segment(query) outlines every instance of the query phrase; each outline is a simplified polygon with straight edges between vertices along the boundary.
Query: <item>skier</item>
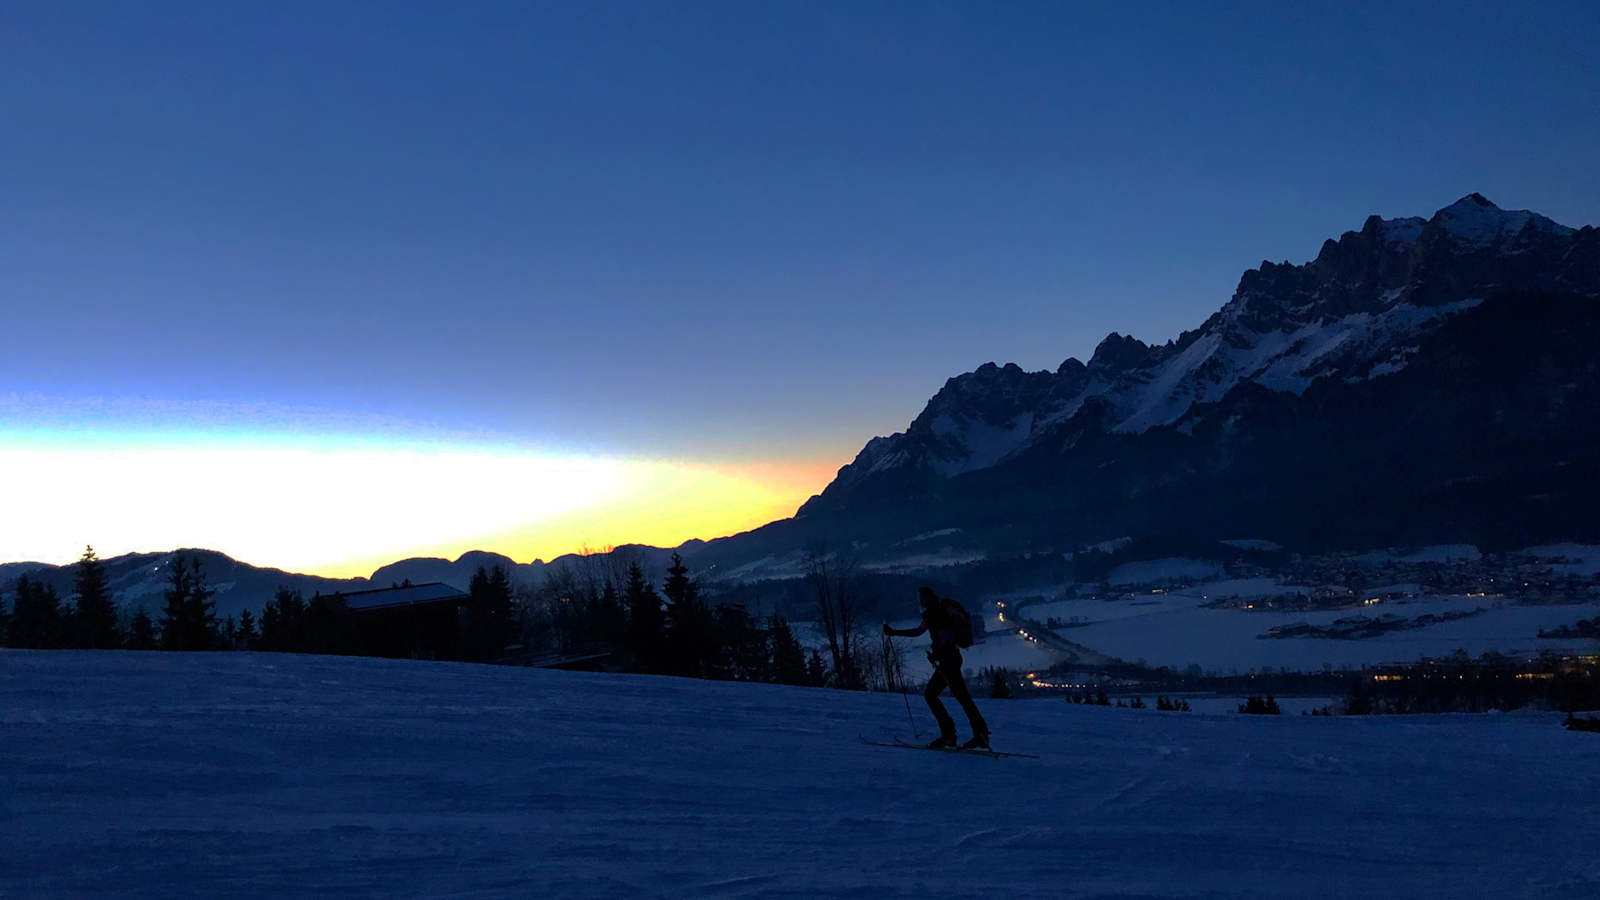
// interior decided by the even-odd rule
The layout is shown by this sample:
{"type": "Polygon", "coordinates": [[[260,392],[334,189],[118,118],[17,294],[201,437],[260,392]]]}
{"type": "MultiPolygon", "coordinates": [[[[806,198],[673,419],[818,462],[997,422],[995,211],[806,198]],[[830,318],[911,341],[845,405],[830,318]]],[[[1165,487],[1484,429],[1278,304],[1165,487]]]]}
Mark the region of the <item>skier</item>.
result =
{"type": "Polygon", "coordinates": [[[958,637],[962,626],[966,627],[970,647],[970,622],[965,621],[967,613],[952,600],[941,600],[931,588],[925,586],[918,589],[922,615],[919,627],[902,631],[883,624],[883,633],[888,636],[915,637],[926,632],[930,634],[932,646],[927,655],[935,667],[923,695],[940,727],[941,735],[927,746],[931,749],[956,747],[956,725],[938,696],[947,685],[966,714],[972,727],[973,737],[960,746],[964,749],[989,748],[989,730],[970,694],[961,671],[962,659],[958,637]]]}

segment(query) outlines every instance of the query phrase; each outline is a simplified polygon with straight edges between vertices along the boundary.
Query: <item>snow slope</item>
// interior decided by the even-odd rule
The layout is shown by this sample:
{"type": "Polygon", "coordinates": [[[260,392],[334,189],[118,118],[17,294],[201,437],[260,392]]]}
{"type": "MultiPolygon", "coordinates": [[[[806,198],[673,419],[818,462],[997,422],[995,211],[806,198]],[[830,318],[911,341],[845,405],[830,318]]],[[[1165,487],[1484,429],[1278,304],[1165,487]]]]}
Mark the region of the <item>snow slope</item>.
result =
{"type": "Polygon", "coordinates": [[[248,896],[811,897],[1588,897],[1600,892],[1600,860],[1585,836],[1600,819],[1600,736],[1563,732],[1553,714],[1411,718],[1265,718],[1089,708],[1049,700],[981,701],[1002,746],[1042,757],[1004,760],[862,746],[854,735],[907,732],[901,698],[771,686],[397,661],[271,655],[0,652],[0,809],[0,895],[248,896]]]}
{"type": "Polygon", "coordinates": [[[1317,670],[1325,664],[1340,668],[1395,662],[1414,662],[1423,657],[1444,657],[1461,648],[1474,657],[1488,651],[1527,656],[1545,651],[1593,653],[1600,650],[1600,641],[1589,639],[1538,639],[1539,629],[1552,629],[1600,614],[1600,605],[1525,606],[1507,605],[1493,599],[1446,598],[1365,608],[1307,612],[1245,611],[1199,607],[1181,608],[1182,593],[1140,615],[1132,605],[1123,606],[1130,614],[1119,616],[1109,609],[1091,624],[1065,632],[1072,640],[1113,656],[1182,668],[1193,663],[1212,673],[1244,672],[1264,666],[1301,671],[1317,670]],[[1482,614],[1417,629],[1398,630],[1359,640],[1306,638],[1258,639],[1270,628],[1301,623],[1325,626],[1347,616],[1397,614],[1409,618],[1471,608],[1486,608],[1482,614]]]}

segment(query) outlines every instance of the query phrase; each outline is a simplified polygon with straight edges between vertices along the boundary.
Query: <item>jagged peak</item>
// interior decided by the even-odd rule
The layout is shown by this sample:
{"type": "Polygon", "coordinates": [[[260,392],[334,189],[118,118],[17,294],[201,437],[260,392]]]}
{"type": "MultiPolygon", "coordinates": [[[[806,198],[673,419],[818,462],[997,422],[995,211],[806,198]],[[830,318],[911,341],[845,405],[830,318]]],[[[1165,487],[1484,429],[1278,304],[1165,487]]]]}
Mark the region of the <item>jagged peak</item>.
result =
{"type": "Polygon", "coordinates": [[[1124,336],[1117,332],[1112,332],[1097,345],[1088,365],[1088,368],[1120,370],[1136,364],[1142,360],[1149,351],[1148,345],[1131,336],[1124,336]]]}
{"type": "Polygon", "coordinates": [[[1155,345],[1112,331],[1095,348],[1087,364],[1070,356],[1053,371],[1026,372],[1014,363],[989,362],[947,380],[905,432],[869,441],[839,482],[890,469],[918,467],[944,475],[981,468],[1063,423],[1127,432],[1170,423],[1196,403],[1212,403],[1240,383],[1259,390],[1297,392],[1364,353],[1386,349],[1387,334],[1409,335],[1511,277],[1520,284],[1539,284],[1544,271],[1563,287],[1595,293],[1593,228],[1579,233],[1528,211],[1506,212],[1475,192],[1436,212],[1431,218],[1367,216],[1361,228],[1324,243],[1318,259],[1302,264],[1267,260],[1243,273],[1233,297],[1197,328],[1155,345]],[[1458,235],[1474,222],[1490,224],[1488,239],[1474,246],[1458,235]],[[1506,266],[1488,256],[1493,252],[1506,256],[1506,266]]]}
{"type": "Polygon", "coordinates": [[[1428,221],[1428,226],[1448,234],[1459,243],[1471,248],[1484,248],[1514,237],[1528,228],[1560,234],[1570,234],[1572,229],[1529,210],[1504,210],[1475,191],[1439,210],[1428,221]]]}

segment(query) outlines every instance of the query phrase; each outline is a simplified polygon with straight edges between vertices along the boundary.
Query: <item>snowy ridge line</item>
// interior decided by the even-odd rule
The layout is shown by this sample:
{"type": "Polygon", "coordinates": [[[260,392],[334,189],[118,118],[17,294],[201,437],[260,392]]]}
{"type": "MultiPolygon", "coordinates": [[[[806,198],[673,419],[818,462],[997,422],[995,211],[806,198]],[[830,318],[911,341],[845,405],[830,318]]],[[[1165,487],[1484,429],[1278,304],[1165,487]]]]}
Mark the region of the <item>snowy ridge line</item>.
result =
{"type": "MultiPolygon", "coordinates": [[[[1475,193],[1437,211],[1431,218],[1369,219],[1362,229],[1327,242],[1316,259],[1299,266],[1266,262],[1244,274],[1233,297],[1199,327],[1164,345],[1149,345],[1114,332],[1098,345],[1088,364],[1068,358],[1055,373],[988,364],[949,380],[906,431],[869,440],[840,478],[844,483],[905,468],[924,468],[946,478],[1002,464],[1024,452],[1097,403],[1106,413],[1097,427],[1112,433],[1137,434],[1162,426],[1193,427],[1188,417],[1197,404],[1215,404],[1243,383],[1276,392],[1301,394],[1320,378],[1332,377],[1355,383],[1403,371],[1416,342],[1452,316],[1477,306],[1496,290],[1547,288],[1567,275],[1537,275],[1525,265],[1506,274],[1486,267],[1486,261],[1538,252],[1559,260],[1579,232],[1527,210],[1504,211],[1475,193]]],[[[1593,277],[1579,275],[1572,289],[1594,293],[1593,277]]]]}

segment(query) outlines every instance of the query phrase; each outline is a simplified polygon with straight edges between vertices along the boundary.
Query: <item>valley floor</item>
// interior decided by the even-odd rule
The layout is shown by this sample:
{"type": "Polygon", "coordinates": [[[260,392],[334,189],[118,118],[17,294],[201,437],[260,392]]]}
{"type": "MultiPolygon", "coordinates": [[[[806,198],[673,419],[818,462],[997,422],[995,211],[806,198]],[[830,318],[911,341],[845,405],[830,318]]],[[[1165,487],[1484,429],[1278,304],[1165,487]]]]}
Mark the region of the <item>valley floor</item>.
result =
{"type": "MultiPolygon", "coordinates": [[[[300,895],[642,897],[1544,897],[1600,894],[1594,827],[1600,820],[1600,735],[1563,732],[1555,714],[1368,718],[1252,717],[1075,706],[1057,700],[981,701],[999,747],[1042,757],[1004,760],[863,746],[856,736],[911,735],[901,697],[773,686],[365,659],[269,655],[0,651],[0,896],[300,895]]],[[[924,735],[930,720],[911,698],[924,735]]]]}

